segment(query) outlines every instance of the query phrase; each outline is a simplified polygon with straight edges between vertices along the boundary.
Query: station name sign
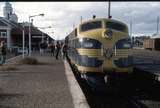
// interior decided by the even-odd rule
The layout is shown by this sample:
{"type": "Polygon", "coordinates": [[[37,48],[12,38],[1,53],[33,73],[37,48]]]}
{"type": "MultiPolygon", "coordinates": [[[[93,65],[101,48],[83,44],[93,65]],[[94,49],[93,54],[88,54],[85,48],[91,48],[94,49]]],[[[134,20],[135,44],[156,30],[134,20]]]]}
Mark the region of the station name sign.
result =
{"type": "Polygon", "coordinates": [[[42,36],[32,36],[32,38],[42,38],[42,36]]]}

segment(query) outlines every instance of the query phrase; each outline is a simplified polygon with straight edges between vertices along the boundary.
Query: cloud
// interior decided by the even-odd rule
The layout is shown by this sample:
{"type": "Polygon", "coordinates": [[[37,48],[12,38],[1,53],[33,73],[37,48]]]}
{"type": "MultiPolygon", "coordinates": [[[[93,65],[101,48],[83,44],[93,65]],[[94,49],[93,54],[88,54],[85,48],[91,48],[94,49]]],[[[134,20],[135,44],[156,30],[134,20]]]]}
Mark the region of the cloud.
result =
{"type": "MultiPolygon", "coordinates": [[[[63,38],[73,29],[73,25],[75,25],[79,24],[81,15],[83,18],[83,20],[91,19],[93,14],[94,14],[98,17],[107,17],[108,13],[108,2],[11,2],[15,12],[18,16],[20,22],[27,21],[28,21],[29,17],[29,15],[33,15],[41,13],[43,13],[46,15],[43,17],[34,17],[34,25],[38,27],[54,26],[53,27],[53,28],[45,30],[45,32],[49,32],[54,31],[54,38],[63,38]]],[[[160,16],[160,2],[111,2],[111,14],[113,19],[116,19],[122,21],[128,25],[129,27],[130,20],[132,20],[133,26],[133,33],[136,34],[142,33],[143,34],[151,34],[155,33],[156,29],[156,20],[157,16],[160,16]]],[[[1,2],[0,5],[1,8],[0,13],[1,17],[3,15],[2,10],[3,10],[4,2],[1,2]]]]}
{"type": "Polygon", "coordinates": [[[3,16],[3,12],[4,2],[0,2],[0,16],[3,16]]]}

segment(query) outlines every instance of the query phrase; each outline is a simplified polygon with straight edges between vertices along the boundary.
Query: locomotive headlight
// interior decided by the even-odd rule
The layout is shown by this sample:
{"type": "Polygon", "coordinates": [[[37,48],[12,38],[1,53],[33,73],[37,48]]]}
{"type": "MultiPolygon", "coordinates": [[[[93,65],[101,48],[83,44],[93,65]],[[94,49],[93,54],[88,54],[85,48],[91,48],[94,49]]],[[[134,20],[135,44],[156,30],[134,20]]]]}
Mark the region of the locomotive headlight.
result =
{"type": "Polygon", "coordinates": [[[81,45],[81,47],[86,48],[91,48],[95,45],[94,44],[91,40],[92,39],[79,38],[79,41],[81,45]]]}
{"type": "Polygon", "coordinates": [[[160,81],[160,76],[159,75],[155,77],[155,80],[160,81]]]}
{"type": "Polygon", "coordinates": [[[129,43],[124,43],[123,46],[125,48],[131,48],[131,44],[129,43]]]}
{"type": "Polygon", "coordinates": [[[83,43],[84,47],[89,48],[93,47],[93,43],[89,42],[85,42],[83,43]]]}
{"type": "Polygon", "coordinates": [[[83,38],[81,38],[80,37],[79,42],[83,42],[83,38]]]}
{"type": "Polygon", "coordinates": [[[96,49],[101,49],[101,44],[102,46],[101,42],[98,41],[98,40],[90,38],[79,38],[79,39],[76,43],[78,48],[83,48],[96,49]]]}

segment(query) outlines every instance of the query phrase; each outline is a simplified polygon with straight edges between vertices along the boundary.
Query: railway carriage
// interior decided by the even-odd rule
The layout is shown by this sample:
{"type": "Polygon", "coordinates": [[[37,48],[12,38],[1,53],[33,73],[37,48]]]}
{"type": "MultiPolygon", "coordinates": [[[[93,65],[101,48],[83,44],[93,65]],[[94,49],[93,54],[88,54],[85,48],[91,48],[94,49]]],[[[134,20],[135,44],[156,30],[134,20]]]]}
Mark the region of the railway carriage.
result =
{"type": "Polygon", "coordinates": [[[85,79],[88,83],[93,89],[101,88],[105,88],[107,83],[109,85],[112,83],[116,81],[118,82],[123,79],[125,79],[131,72],[132,74],[132,57],[129,53],[132,47],[131,44],[130,38],[128,33],[128,29],[127,25],[119,21],[113,19],[101,18],[96,18],[86,21],[85,21],[78,25],[65,39],[65,40],[68,45],[68,53],[67,55],[70,62],[74,67],[78,70],[77,73],[80,74],[81,78],[85,79]]]}

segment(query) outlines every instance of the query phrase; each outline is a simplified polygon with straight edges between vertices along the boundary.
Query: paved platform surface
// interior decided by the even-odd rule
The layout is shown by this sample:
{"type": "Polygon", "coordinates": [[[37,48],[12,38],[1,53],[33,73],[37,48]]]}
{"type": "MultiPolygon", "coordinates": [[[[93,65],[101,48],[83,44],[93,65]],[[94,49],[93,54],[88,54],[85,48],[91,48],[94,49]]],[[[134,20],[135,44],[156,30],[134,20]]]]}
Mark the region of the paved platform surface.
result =
{"type": "MultiPolygon", "coordinates": [[[[39,65],[26,65],[16,64],[18,63],[16,60],[7,66],[12,68],[9,70],[1,69],[0,72],[0,108],[72,108],[74,107],[71,94],[69,90],[68,83],[65,74],[64,64],[62,60],[57,60],[56,61],[54,57],[46,56],[33,56],[43,63],[39,65]],[[15,68],[12,70],[13,66],[15,68]]],[[[2,68],[6,68],[7,64],[3,66],[0,67],[2,68]]]]}

